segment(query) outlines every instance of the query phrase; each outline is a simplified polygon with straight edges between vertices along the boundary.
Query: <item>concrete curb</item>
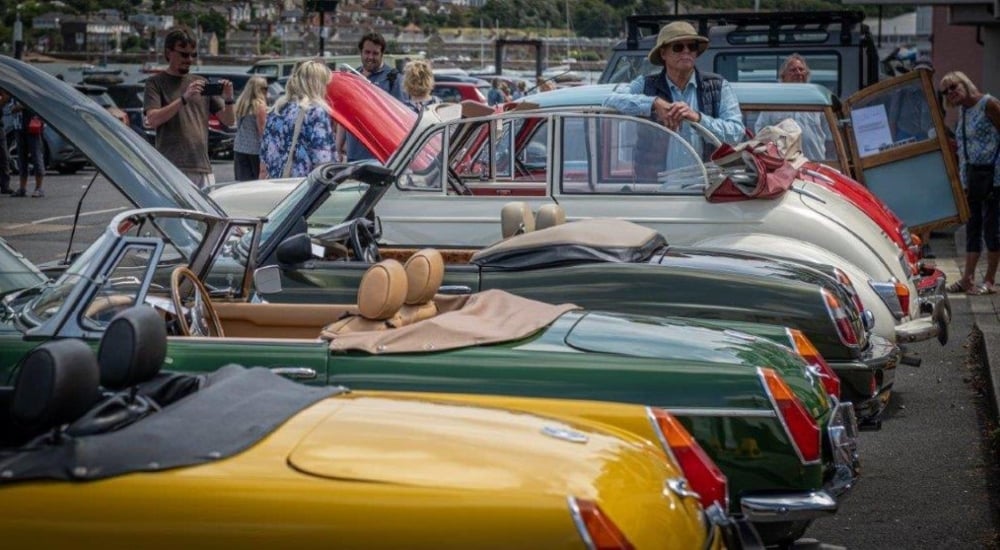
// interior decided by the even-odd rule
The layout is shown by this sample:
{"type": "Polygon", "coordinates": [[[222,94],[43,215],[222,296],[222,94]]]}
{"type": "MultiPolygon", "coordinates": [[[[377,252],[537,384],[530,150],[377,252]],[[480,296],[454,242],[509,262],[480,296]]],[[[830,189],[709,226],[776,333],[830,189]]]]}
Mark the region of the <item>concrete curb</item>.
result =
{"type": "MultiPolygon", "coordinates": [[[[950,299],[968,299],[975,326],[982,332],[981,352],[985,362],[986,372],[989,378],[989,387],[991,394],[987,397],[993,409],[994,418],[1000,417],[1000,362],[994,359],[1000,350],[1000,294],[977,296],[962,296],[958,294],[951,294],[950,299]]],[[[947,274],[948,281],[955,281],[961,277],[961,269],[964,264],[965,238],[964,227],[954,231],[953,239],[932,239],[932,247],[937,251],[935,243],[944,244],[938,257],[938,267],[947,274]],[[948,246],[953,241],[955,250],[949,251],[948,246]]],[[[981,282],[985,271],[985,252],[977,265],[976,283],[981,282]]]]}

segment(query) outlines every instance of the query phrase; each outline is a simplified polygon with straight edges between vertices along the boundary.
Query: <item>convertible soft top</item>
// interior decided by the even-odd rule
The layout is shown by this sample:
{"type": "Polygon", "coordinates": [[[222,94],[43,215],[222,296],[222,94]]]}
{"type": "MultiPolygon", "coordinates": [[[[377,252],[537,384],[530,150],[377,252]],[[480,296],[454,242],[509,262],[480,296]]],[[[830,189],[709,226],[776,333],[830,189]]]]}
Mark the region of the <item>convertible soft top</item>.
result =
{"type": "Polygon", "coordinates": [[[254,445],[302,410],[323,399],[344,392],[342,387],[311,387],[292,382],[263,368],[246,369],[237,365],[228,365],[207,376],[200,390],[155,413],[119,430],[81,437],[66,436],[60,443],[31,445],[0,455],[0,484],[35,479],[76,480],[81,481],[102,479],[135,472],[156,471],[195,465],[230,457],[254,445]]]}
{"type": "Polygon", "coordinates": [[[324,331],[320,336],[330,340],[331,351],[362,351],[373,354],[412,353],[427,352],[515,341],[531,336],[568,311],[581,308],[573,304],[554,305],[517,296],[501,290],[489,290],[475,294],[457,296],[437,295],[434,299],[440,313],[435,316],[416,323],[386,330],[354,332],[337,334],[324,331]]]}
{"type": "Polygon", "coordinates": [[[477,252],[470,261],[477,266],[503,270],[520,270],[546,267],[563,264],[592,262],[639,263],[648,261],[654,252],[668,245],[665,237],[656,231],[625,220],[613,219],[587,219],[559,225],[509,238],[477,252]]]}

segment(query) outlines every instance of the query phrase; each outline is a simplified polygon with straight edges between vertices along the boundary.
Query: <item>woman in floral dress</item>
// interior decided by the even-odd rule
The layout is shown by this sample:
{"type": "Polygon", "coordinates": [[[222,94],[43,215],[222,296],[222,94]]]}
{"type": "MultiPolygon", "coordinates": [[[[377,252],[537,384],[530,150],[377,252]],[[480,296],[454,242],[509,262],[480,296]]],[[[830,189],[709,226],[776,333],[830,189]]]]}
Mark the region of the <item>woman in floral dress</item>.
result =
{"type": "Polygon", "coordinates": [[[306,176],[318,165],[332,161],[334,157],[334,131],[330,115],[330,108],[326,101],[326,88],[331,75],[330,69],[320,61],[306,61],[295,68],[286,86],[284,95],[278,99],[267,116],[260,151],[262,169],[267,171],[260,176],[273,178],[306,176]],[[297,136],[295,130],[297,123],[301,127],[297,136]]]}

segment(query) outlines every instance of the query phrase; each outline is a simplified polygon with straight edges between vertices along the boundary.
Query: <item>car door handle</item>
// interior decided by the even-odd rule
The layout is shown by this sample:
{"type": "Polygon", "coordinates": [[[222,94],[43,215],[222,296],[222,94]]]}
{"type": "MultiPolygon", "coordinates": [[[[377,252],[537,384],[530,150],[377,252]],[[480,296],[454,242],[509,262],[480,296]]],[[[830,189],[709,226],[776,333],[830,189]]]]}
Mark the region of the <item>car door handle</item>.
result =
{"type": "Polygon", "coordinates": [[[511,190],[505,189],[497,189],[495,193],[499,196],[509,196],[512,194],[511,190]]]}
{"type": "Polygon", "coordinates": [[[317,373],[315,369],[302,367],[273,367],[269,369],[273,373],[284,376],[289,378],[303,380],[311,380],[317,378],[317,373]]]}

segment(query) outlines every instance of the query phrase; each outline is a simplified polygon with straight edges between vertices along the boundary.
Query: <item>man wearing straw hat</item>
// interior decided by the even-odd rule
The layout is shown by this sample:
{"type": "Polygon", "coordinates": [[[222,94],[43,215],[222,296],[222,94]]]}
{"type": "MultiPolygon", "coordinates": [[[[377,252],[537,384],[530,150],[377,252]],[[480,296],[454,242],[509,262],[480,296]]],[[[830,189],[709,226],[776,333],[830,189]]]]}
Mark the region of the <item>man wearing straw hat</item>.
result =
{"type": "Polygon", "coordinates": [[[613,93],[604,101],[604,105],[626,114],[649,117],[676,131],[684,138],[706,159],[714,149],[713,145],[704,142],[693,128],[683,123],[687,121],[697,122],[722,141],[733,144],[744,140],[745,130],[737,98],[729,83],[720,75],[699,71],[695,65],[696,58],[708,48],[708,39],[699,35],[690,23],[683,21],[673,21],[660,30],[656,44],[647,56],[652,65],[663,66],[663,70],[656,74],[638,77],[629,84],[627,93],[613,93]]]}

